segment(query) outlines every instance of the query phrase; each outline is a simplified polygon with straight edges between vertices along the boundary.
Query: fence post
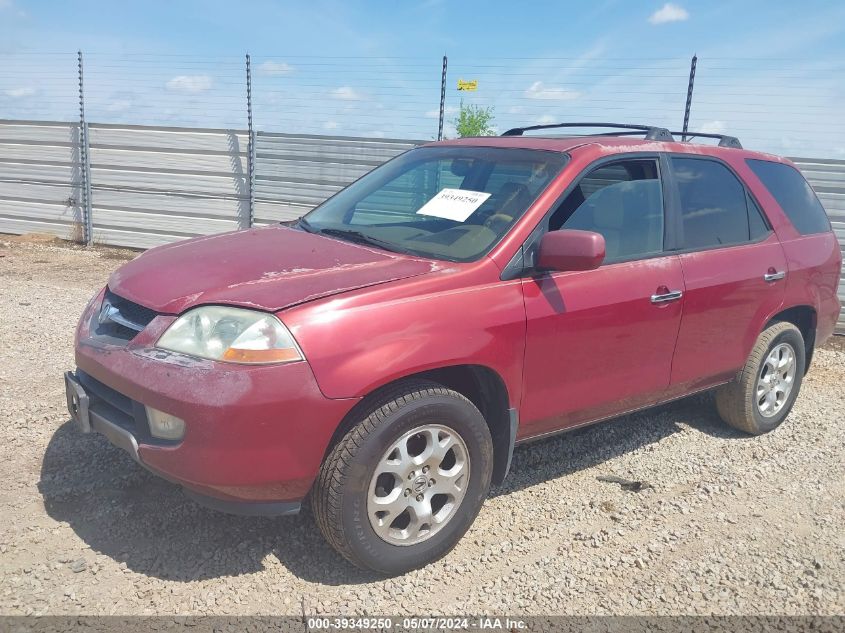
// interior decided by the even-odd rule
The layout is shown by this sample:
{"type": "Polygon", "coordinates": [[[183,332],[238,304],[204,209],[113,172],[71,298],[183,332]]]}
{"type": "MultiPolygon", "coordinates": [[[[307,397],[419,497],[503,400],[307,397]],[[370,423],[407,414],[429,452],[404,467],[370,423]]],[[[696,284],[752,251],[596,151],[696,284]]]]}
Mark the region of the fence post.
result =
{"type": "Polygon", "coordinates": [[[694,54],[691,60],[689,79],[688,83],[688,87],[682,133],[682,141],[687,141],[687,136],[688,126],[692,100],[696,67],[697,61],[697,56],[694,54]]]}
{"type": "Polygon", "coordinates": [[[439,120],[438,134],[437,139],[438,141],[443,139],[444,116],[445,112],[446,81],[447,71],[447,56],[444,54],[442,61],[441,90],[440,97],[439,120]]]}
{"type": "Polygon", "coordinates": [[[255,181],[254,177],[255,167],[255,136],[253,127],[252,104],[252,95],[251,62],[250,56],[247,52],[246,57],[246,86],[247,108],[248,136],[247,168],[249,196],[249,204],[248,211],[247,228],[252,228],[254,219],[255,193],[255,181]]]}
{"type": "Polygon", "coordinates": [[[91,184],[88,127],[85,116],[83,70],[83,58],[81,50],[78,50],[78,77],[80,124],[79,136],[82,186],[83,241],[86,246],[93,246],[93,224],[92,213],[91,184]]]}

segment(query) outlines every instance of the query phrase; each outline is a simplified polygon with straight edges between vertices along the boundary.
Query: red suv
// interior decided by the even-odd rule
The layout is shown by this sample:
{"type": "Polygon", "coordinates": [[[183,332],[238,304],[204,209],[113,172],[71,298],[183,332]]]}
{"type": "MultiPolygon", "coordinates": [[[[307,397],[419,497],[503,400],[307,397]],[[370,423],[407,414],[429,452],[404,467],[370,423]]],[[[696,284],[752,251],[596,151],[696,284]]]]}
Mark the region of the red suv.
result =
{"type": "Polygon", "coordinates": [[[491,487],[506,477],[515,445],[712,388],[724,422],[751,434],[776,429],[792,408],[816,346],[831,335],[840,311],[837,292],[841,263],[839,247],[822,206],[800,173],[783,158],[743,150],[734,137],[719,137],[718,146],[677,142],[665,128],[610,126],[612,133],[552,138],[522,135],[534,126],[491,137],[436,142],[409,151],[365,175],[295,223],[189,240],[150,250],[118,269],[83,311],[75,339],[77,371],[65,375],[70,412],[83,431],[99,431],[150,471],[181,485],[192,498],[220,510],[252,514],[294,514],[307,496],[323,535],[345,558],[362,567],[394,575],[444,556],[469,528],[491,487]]]}

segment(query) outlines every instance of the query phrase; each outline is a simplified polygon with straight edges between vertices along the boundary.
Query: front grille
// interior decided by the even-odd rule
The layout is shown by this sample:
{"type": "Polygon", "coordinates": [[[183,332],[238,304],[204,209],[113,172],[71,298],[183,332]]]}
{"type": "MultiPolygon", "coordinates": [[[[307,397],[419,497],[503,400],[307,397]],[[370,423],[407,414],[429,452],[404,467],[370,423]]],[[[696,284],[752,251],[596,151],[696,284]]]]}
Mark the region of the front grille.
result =
{"type": "Polygon", "coordinates": [[[122,317],[127,320],[140,326],[140,330],[145,327],[157,316],[157,312],[151,309],[119,296],[107,289],[104,299],[109,301],[119,312],[122,317]]]}
{"type": "Polygon", "coordinates": [[[156,311],[119,296],[107,288],[99,312],[95,315],[96,323],[95,333],[99,336],[116,339],[123,342],[131,340],[151,322],[158,315],[156,311]]]}
{"type": "Polygon", "coordinates": [[[128,431],[137,437],[147,435],[147,423],[143,406],[78,369],[77,378],[89,397],[89,410],[100,415],[104,418],[128,431]]]}

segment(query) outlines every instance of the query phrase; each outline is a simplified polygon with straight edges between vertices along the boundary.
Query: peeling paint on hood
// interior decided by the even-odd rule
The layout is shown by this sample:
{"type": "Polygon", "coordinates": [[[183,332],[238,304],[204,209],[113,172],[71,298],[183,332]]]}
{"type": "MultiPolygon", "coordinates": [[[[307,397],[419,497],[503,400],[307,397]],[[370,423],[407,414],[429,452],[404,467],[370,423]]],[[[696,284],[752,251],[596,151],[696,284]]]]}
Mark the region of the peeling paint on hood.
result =
{"type": "Polygon", "coordinates": [[[394,253],[280,226],[267,227],[188,240],[150,250],[116,270],[107,283],[114,293],[162,313],[175,314],[201,304],[229,304],[274,311],[319,298],[364,287],[411,277],[439,270],[440,264],[431,260],[394,253]]]}

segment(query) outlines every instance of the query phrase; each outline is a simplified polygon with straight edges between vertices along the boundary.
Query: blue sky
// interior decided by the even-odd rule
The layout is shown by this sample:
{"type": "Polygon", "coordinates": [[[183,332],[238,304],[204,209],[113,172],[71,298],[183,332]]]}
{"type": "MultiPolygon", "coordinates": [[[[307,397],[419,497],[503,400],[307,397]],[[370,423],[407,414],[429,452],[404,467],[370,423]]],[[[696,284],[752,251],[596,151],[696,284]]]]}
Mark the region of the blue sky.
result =
{"type": "Polygon", "coordinates": [[[0,0],[0,118],[74,118],[76,49],[84,50],[88,118],[106,122],[245,127],[243,54],[253,55],[255,117],[258,128],[279,131],[428,138],[436,133],[441,55],[449,55],[447,118],[452,118],[460,100],[494,108],[498,127],[555,120],[631,120],[680,127],[691,54],[698,53],[699,62],[692,120],[694,127],[735,133],[749,145],[783,153],[845,156],[845,125],[840,121],[845,87],[845,2],[600,1],[588,3],[430,0],[414,1],[281,2],[159,1],[137,2],[0,0]],[[458,78],[479,80],[478,92],[459,93],[455,86],[458,78]]]}

